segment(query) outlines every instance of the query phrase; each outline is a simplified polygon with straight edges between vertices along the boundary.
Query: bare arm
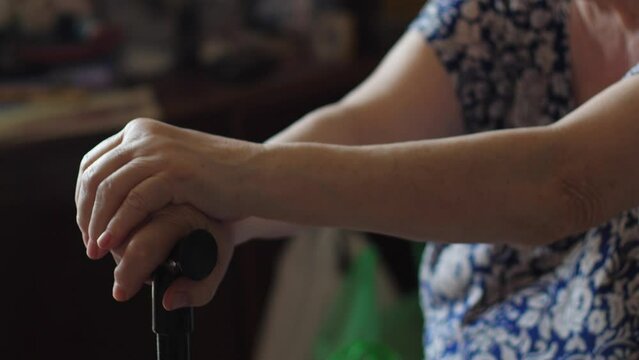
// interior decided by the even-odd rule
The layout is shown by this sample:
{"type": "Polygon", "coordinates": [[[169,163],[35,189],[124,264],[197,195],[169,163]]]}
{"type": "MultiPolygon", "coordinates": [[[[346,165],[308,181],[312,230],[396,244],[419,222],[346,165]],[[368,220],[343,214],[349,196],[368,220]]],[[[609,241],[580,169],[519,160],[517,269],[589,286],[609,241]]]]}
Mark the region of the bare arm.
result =
{"type": "Polygon", "coordinates": [[[378,144],[443,137],[461,134],[463,130],[461,113],[451,80],[432,49],[424,41],[421,35],[415,31],[408,31],[397,43],[370,77],[340,101],[312,112],[290,127],[270,139],[268,143],[295,142],[310,142],[351,145],[378,144]]]}
{"type": "MultiPolygon", "coordinates": [[[[100,258],[110,250],[127,249],[123,264],[119,265],[115,275],[118,286],[114,288],[114,297],[125,301],[141,287],[150,270],[156,267],[162,253],[170,249],[168,240],[178,237],[172,230],[180,230],[181,226],[173,226],[170,232],[164,228],[174,222],[200,218],[200,212],[184,213],[184,207],[167,207],[147,224],[145,211],[159,205],[158,210],[164,208],[161,197],[169,196],[177,203],[189,203],[175,194],[172,184],[165,175],[179,173],[182,180],[200,178],[194,173],[207,170],[207,163],[223,158],[232,162],[236,157],[224,149],[224,155],[209,153],[210,148],[219,145],[219,137],[179,129],[147,120],[139,119],[132,122],[119,133],[101,143],[85,156],[80,167],[76,197],[78,208],[78,223],[81,229],[89,257],[100,258]],[[157,150],[166,150],[176,156],[146,156],[139,146],[153,153],[157,150]],[[151,175],[157,164],[164,169],[163,174],[151,175]],[[160,197],[153,200],[145,196],[147,190],[160,197]],[[117,175],[112,173],[116,169],[120,170],[117,175]],[[116,182],[125,187],[113,186],[116,182]],[[152,254],[161,254],[156,258],[152,254]]],[[[271,139],[270,143],[310,142],[349,145],[378,144],[455,135],[462,131],[461,117],[451,81],[433,52],[416,32],[408,32],[397,44],[374,73],[361,85],[339,102],[314,111],[283,132],[271,139]]],[[[273,221],[262,218],[251,218],[234,224],[228,231],[228,238],[240,242],[256,237],[280,237],[294,234],[301,228],[286,221],[273,221]]],[[[173,288],[187,296],[182,303],[170,295],[168,301],[169,306],[206,303],[221,280],[221,272],[205,284],[173,288]]],[[[200,177],[207,183],[218,179],[230,181],[231,177],[218,170],[200,177]]],[[[198,191],[198,198],[212,205],[221,200],[209,201],[205,187],[191,184],[185,187],[198,191]]],[[[237,143],[240,148],[253,148],[253,144],[237,143]]],[[[232,246],[224,253],[230,259],[232,246]]],[[[213,212],[203,214],[215,217],[213,212]]],[[[295,217],[284,220],[296,221],[295,217]]]]}
{"type": "MultiPolygon", "coordinates": [[[[451,80],[432,49],[424,41],[421,35],[415,31],[408,31],[397,43],[370,77],[340,101],[313,111],[288,128],[268,140],[270,144],[280,143],[303,142],[350,145],[378,144],[444,137],[461,134],[463,130],[460,110],[451,80]]],[[[242,242],[255,237],[269,238],[274,237],[290,236],[302,230],[302,226],[256,218],[250,218],[235,224],[238,241],[242,242]]]]}
{"type": "Polygon", "coordinates": [[[320,226],[334,226],[385,233],[418,240],[464,241],[521,244],[544,244],[587,229],[639,203],[639,172],[636,163],[639,153],[639,121],[635,120],[639,112],[639,77],[616,84],[553,126],[499,131],[447,139],[371,146],[344,146],[313,144],[270,144],[255,164],[258,187],[251,205],[253,212],[261,216],[320,226]]]}
{"type": "Polygon", "coordinates": [[[639,171],[636,166],[639,104],[639,78],[630,78],[615,84],[553,126],[496,131],[466,136],[388,144],[351,146],[310,143],[255,144],[179,128],[146,119],[132,121],[120,132],[90,152],[83,162],[77,200],[79,224],[89,241],[89,250],[96,248],[96,240],[105,251],[124,240],[130,230],[147,216],[170,204],[189,204],[212,218],[231,219],[252,216],[311,226],[332,226],[390,234],[417,240],[463,241],[520,244],[543,244],[587,229],[639,203],[639,171]]]}
{"type": "Polygon", "coordinates": [[[576,229],[584,229],[601,222],[621,212],[639,205],[639,76],[634,76],[611,87],[553,126],[561,145],[561,152],[557,160],[561,165],[561,185],[564,191],[574,203],[571,222],[577,224],[576,229]]]}

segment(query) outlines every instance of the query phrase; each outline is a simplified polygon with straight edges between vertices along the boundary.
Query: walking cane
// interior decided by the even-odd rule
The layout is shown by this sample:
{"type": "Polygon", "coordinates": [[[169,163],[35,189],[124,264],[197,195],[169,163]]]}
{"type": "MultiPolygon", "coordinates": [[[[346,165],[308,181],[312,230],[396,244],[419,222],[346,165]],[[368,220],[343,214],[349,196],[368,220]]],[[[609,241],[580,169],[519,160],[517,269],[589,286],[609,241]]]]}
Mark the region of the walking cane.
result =
{"type": "Polygon", "coordinates": [[[157,360],[191,360],[191,337],[194,327],[194,313],[193,308],[184,308],[172,311],[166,311],[161,304],[165,291],[177,277],[184,276],[196,281],[204,279],[211,273],[217,262],[217,243],[211,234],[204,230],[196,230],[178,242],[167,260],[155,271],[152,282],[152,324],[153,331],[156,335],[156,342],[157,360]]]}

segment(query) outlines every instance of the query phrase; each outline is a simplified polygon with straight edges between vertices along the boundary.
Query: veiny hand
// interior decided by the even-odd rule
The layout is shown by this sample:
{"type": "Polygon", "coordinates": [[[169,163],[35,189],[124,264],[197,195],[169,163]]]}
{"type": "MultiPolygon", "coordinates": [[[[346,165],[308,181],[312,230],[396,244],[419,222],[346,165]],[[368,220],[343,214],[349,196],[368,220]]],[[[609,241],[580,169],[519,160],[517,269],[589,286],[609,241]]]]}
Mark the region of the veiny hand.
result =
{"type": "Polygon", "coordinates": [[[228,267],[234,250],[233,235],[230,227],[209,219],[203,214],[189,206],[170,206],[153,214],[146,223],[136,229],[128,239],[120,246],[112,251],[117,264],[114,273],[113,297],[119,301],[126,301],[136,294],[160,264],[166,260],[177,241],[186,236],[194,230],[201,229],[209,231],[216,240],[218,248],[218,261],[213,271],[206,279],[199,281],[194,281],[184,277],[177,279],[167,290],[163,299],[163,306],[168,310],[190,306],[203,306],[211,300],[223,278],[228,267]]]}
{"type": "Polygon", "coordinates": [[[238,219],[248,214],[243,214],[242,185],[250,182],[244,164],[263,148],[260,144],[230,139],[176,127],[149,119],[137,119],[132,121],[120,132],[102,142],[84,156],[80,166],[76,190],[77,219],[89,257],[95,259],[103,257],[110,250],[120,245],[131,231],[151,214],[171,204],[189,204],[210,217],[220,220],[238,219]]]}

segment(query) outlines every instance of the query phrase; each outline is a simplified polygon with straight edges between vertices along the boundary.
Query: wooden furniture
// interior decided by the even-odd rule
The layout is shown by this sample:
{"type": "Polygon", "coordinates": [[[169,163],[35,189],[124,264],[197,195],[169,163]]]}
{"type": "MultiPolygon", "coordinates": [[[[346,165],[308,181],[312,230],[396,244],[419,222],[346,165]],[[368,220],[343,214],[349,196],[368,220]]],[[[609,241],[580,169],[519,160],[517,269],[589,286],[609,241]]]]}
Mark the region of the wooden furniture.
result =
{"type": "MultiPolygon", "coordinates": [[[[0,147],[0,214],[4,281],[1,302],[3,311],[2,330],[8,333],[0,347],[0,359],[154,359],[154,338],[152,333],[149,290],[145,289],[128,303],[119,304],[110,298],[113,266],[111,258],[93,262],[86,257],[75,222],[74,187],[81,157],[101,139],[114,131],[112,124],[102,130],[61,138],[30,141],[23,139],[21,143],[0,147]]],[[[340,98],[372,70],[375,61],[361,60],[350,64],[330,65],[297,63],[285,65],[259,82],[239,85],[223,85],[210,80],[205,73],[172,74],[152,82],[166,122],[232,137],[261,141],[312,109],[340,98]]],[[[213,302],[196,312],[196,328],[193,353],[193,359],[250,359],[274,263],[281,241],[251,242],[239,248],[226,278],[213,302]]]]}

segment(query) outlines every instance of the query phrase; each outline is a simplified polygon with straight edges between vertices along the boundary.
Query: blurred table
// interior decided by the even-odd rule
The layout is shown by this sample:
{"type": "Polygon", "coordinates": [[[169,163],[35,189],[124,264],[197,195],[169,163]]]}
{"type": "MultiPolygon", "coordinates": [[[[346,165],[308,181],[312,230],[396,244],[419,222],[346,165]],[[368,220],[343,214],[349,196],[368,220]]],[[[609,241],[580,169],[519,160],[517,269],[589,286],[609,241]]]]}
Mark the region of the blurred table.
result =
{"type": "MultiPolygon", "coordinates": [[[[4,341],[0,349],[0,359],[154,359],[154,346],[148,289],[126,304],[118,304],[110,298],[113,265],[110,259],[93,262],[87,259],[75,223],[74,189],[78,165],[83,154],[130,119],[123,119],[121,124],[108,124],[88,130],[64,132],[49,138],[40,136],[30,141],[28,137],[6,146],[0,146],[0,214],[4,279],[2,300],[4,341]]],[[[212,81],[205,72],[175,73],[151,82],[165,121],[179,125],[227,136],[260,141],[286,126],[310,110],[338,99],[358,83],[373,69],[375,61],[361,60],[349,64],[329,65],[300,63],[285,65],[257,82],[231,85],[212,81]]],[[[239,248],[226,278],[212,303],[196,312],[196,327],[193,352],[193,359],[250,359],[280,242],[263,242],[248,243],[239,248]]]]}

